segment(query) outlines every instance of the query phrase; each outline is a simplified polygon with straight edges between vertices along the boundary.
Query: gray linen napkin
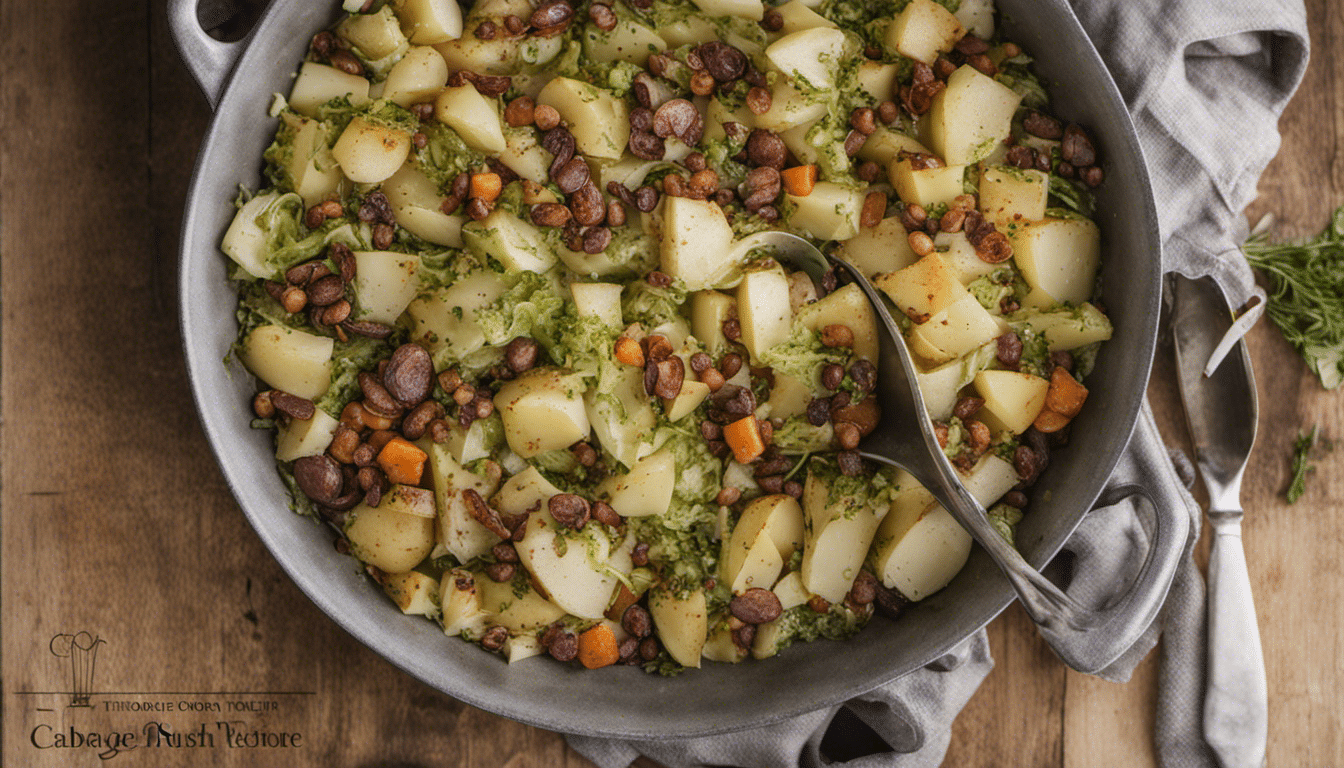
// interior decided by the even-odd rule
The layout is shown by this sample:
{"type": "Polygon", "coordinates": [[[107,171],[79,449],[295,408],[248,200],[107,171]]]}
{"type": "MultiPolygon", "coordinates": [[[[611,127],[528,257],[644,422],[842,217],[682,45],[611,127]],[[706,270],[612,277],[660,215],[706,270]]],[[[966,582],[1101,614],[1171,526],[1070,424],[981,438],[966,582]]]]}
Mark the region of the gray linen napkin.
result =
{"type": "MultiPolygon", "coordinates": [[[[1254,197],[1256,181],[1278,149],[1277,119],[1304,74],[1309,53],[1305,13],[1301,0],[1072,0],[1076,12],[1112,72],[1134,118],[1154,186],[1162,238],[1164,269],[1191,277],[1213,276],[1235,309],[1253,304],[1229,335],[1229,341],[1245,332],[1262,311],[1264,296],[1237,246],[1247,234],[1242,212],[1254,197]]],[[[821,710],[766,728],[678,742],[635,742],[568,736],[569,744],[603,768],[624,768],[642,754],[670,768],[721,766],[772,768],[842,765],[854,768],[924,768],[942,764],[953,720],[993,666],[983,629],[933,664],[837,707],[821,710]],[[858,757],[846,744],[877,745],[858,757]]],[[[1190,554],[1198,537],[1201,513],[1177,470],[1189,467],[1182,457],[1173,465],[1148,408],[1144,408],[1109,488],[1134,483],[1147,490],[1149,503],[1186,510],[1192,523],[1185,556],[1158,620],[1129,651],[1098,676],[1124,682],[1162,635],[1163,649],[1155,741],[1163,768],[1200,768],[1217,765],[1201,734],[1204,675],[1204,582],[1190,554]]],[[[1076,575],[1065,590],[1085,604],[1100,605],[1129,582],[1147,550],[1154,508],[1130,499],[1092,510],[1065,546],[1076,575]]]]}

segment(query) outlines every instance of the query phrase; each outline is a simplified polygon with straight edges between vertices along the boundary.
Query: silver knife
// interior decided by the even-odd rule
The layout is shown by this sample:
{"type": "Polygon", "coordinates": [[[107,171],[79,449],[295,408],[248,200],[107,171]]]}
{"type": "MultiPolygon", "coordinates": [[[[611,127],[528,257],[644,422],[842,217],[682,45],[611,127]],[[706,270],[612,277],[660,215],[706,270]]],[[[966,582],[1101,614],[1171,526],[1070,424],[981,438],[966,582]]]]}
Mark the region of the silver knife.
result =
{"type": "Polygon", "coordinates": [[[1210,499],[1207,513],[1213,535],[1208,570],[1207,688],[1204,704],[1205,738],[1225,768],[1259,768],[1264,764],[1267,738],[1267,687],[1261,643],[1241,535],[1242,508],[1239,497],[1242,476],[1255,439],[1258,408],[1255,386],[1245,342],[1241,340],[1211,374],[1205,375],[1206,364],[1233,321],[1226,302],[1217,286],[1208,278],[1194,281],[1174,276],[1172,321],[1179,385],[1198,466],[1210,499]]]}

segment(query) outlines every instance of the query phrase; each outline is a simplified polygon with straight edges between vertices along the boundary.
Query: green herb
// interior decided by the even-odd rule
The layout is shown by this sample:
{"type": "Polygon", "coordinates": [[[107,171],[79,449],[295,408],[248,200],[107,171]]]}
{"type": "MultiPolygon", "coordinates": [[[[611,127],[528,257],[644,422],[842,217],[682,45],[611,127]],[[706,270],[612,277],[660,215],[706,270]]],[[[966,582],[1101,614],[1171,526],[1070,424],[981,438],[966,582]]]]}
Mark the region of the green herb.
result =
{"type": "Polygon", "coordinates": [[[1291,504],[1296,502],[1304,493],[1307,473],[1315,469],[1310,463],[1310,454],[1317,441],[1318,427],[1314,425],[1310,433],[1300,434],[1294,444],[1293,469],[1293,475],[1291,483],[1286,493],[1287,501],[1291,504]]]}
{"type": "Polygon", "coordinates": [[[1339,290],[1344,281],[1344,205],[1335,210],[1330,225],[1316,238],[1304,242],[1272,244],[1263,236],[1252,237],[1243,247],[1251,265],[1265,272],[1269,279],[1270,289],[1267,314],[1288,341],[1296,347],[1326,389],[1334,389],[1344,382],[1344,293],[1339,290]]]}

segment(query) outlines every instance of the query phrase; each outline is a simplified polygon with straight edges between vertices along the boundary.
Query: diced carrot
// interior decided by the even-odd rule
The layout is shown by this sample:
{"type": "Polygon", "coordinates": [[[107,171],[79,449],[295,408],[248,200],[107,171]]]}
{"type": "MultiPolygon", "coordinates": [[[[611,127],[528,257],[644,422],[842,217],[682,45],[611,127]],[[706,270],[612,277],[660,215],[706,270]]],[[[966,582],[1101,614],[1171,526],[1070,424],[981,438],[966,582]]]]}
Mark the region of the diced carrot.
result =
{"type": "Polygon", "coordinates": [[[489,202],[496,200],[502,191],[502,179],[498,174],[491,172],[473,173],[470,178],[470,196],[481,198],[489,202]]]}
{"type": "Polygon", "coordinates": [[[1033,427],[1042,433],[1053,433],[1062,429],[1071,421],[1071,417],[1059,413],[1047,408],[1043,408],[1033,423],[1033,427]]]}
{"type": "Polygon", "coordinates": [[[377,457],[377,463],[383,470],[390,482],[409,485],[417,485],[420,481],[427,456],[425,452],[402,437],[393,437],[382,447],[377,457]]]}
{"type": "Polygon", "coordinates": [[[617,361],[629,365],[643,367],[645,363],[645,355],[638,341],[628,336],[620,336],[614,344],[614,356],[617,361]]]}
{"type": "Polygon", "coordinates": [[[807,164],[784,169],[780,172],[781,180],[785,191],[794,196],[806,196],[811,193],[817,180],[818,168],[815,164],[807,164]]]}
{"type": "Polygon", "coordinates": [[[733,451],[735,460],[741,464],[746,464],[764,454],[765,446],[756,417],[751,414],[723,427],[723,436],[726,443],[733,451]]]}
{"type": "Polygon", "coordinates": [[[614,633],[610,627],[605,624],[598,624],[578,635],[578,657],[581,663],[588,669],[594,669],[615,664],[619,659],[619,649],[614,633]]]}
{"type": "Polygon", "coordinates": [[[1082,385],[1062,366],[1056,366],[1052,374],[1045,405],[1047,409],[1071,418],[1077,415],[1081,409],[1088,395],[1088,389],[1082,385]]]}

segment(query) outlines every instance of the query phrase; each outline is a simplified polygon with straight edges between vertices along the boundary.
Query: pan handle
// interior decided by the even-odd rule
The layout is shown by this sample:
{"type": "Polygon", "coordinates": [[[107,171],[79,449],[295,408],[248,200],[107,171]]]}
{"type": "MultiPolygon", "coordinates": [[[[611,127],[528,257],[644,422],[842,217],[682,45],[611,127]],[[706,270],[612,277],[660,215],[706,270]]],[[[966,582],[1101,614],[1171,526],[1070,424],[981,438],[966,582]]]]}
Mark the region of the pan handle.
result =
{"type": "Polygon", "coordinates": [[[1157,617],[1162,607],[1186,548],[1191,524],[1189,512],[1184,505],[1159,503],[1148,489],[1138,484],[1129,483],[1108,488],[1096,506],[1109,506],[1134,497],[1141,497],[1154,513],[1152,539],[1146,560],[1130,588],[1106,607],[1087,613],[1086,629],[1076,629],[1062,623],[1040,626],[1040,631],[1054,651],[1071,668],[1090,674],[1099,673],[1131,648],[1157,617]]]}
{"type": "Polygon", "coordinates": [[[234,42],[220,41],[207,34],[200,24],[197,10],[199,0],[168,0],[168,17],[170,29],[182,59],[203,91],[212,109],[216,107],[223,93],[228,78],[245,48],[246,39],[234,42]]]}

